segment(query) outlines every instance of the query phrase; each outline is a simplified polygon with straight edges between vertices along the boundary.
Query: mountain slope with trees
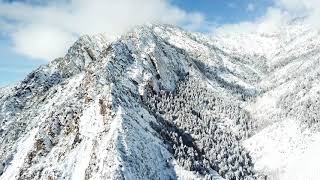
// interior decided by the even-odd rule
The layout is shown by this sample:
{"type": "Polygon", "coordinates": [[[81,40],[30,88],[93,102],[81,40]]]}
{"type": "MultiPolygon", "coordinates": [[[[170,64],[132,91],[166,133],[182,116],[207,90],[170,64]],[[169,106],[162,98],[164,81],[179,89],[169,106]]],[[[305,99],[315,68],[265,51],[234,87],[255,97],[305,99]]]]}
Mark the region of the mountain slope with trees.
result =
{"type": "MultiPolygon", "coordinates": [[[[294,156],[298,156],[305,160],[309,160],[316,146],[311,143],[319,139],[318,106],[318,97],[319,51],[319,32],[293,21],[282,28],[280,32],[268,34],[258,33],[234,36],[208,37],[198,33],[192,33],[170,25],[148,25],[137,27],[114,41],[109,41],[103,35],[83,36],[71,47],[65,57],[58,58],[32,72],[21,82],[15,85],[0,89],[0,179],[7,179],[224,179],[282,179],[291,177],[295,169],[300,168],[294,156]],[[245,47],[245,42],[254,41],[257,51],[245,47]],[[271,44],[279,48],[267,48],[271,44]]],[[[310,179],[317,177],[310,175],[310,179]]]]}

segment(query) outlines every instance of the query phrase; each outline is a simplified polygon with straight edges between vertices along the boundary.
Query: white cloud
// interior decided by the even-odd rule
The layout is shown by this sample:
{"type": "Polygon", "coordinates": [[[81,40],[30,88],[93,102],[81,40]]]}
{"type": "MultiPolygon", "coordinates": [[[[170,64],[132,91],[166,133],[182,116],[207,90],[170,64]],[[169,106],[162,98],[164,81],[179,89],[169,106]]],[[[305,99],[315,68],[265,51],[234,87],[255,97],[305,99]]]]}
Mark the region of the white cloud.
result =
{"type": "Polygon", "coordinates": [[[34,3],[10,3],[0,2],[0,21],[2,16],[3,19],[0,24],[12,27],[10,29],[6,28],[7,33],[11,35],[15,50],[20,53],[29,57],[50,60],[56,57],[61,56],[65,53],[67,49],[78,36],[85,34],[94,34],[103,32],[111,37],[119,35],[131,28],[131,27],[149,22],[155,22],[175,24],[179,24],[192,29],[196,29],[200,27],[204,20],[203,14],[197,13],[189,13],[171,4],[170,0],[76,0],[66,1],[62,0],[51,3],[42,3],[35,5],[33,0],[30,1],[34,3]]]}
{"type": "MultiPolygon", "coordinates": [[[[8,3],[0,0],[0,34],[9,34],[12,39],[13,48],[17,52],[26,56],[38,59],[52,60],[56,57],[63,56],[69,47],[80,35],[104,32],[110,37],[114,37],[123,33],[134,26],[149,22],[158,22],[163,23],[178,24],[192,30],[202,29],[203,30],[212,29],[213,33],[217,34],[226,33],[244,33],[256,31],[264,32],[276,31],[282,24],[296,16],[305,16],[308,23],[316,27],[320,28],[320,0],[273,0],[274,4],[268,8],[265,14],[253,21],[240,22],[236,24],[226,24],[219,26],[213,22],[207,22],[205,18],[201,13],[193,12],[187,12],[173,5],[170,0],[65,0],[49,1],[33,0],[29,0],[18,3],[8,3]]],[[[259,4],[247,4],[247,12],[254,11],[259,4]]],[[[235,7],[235,3],[228,3],[229,8],[235,7]]]]}
{"type": "Polygon", "coordinates": [[[12,34],[13,42],[15,43],[14,50],[19,53],[35,59],[40,59],[44,60],[48,59],[48,60],[56,58],[60,55],[65,52],[65,50],[77,39],[70,32],[63,31],[58,28],[48,26],[40,25],[30,25],[22,29],[17,31],[12,34]]]}
{"type": "Polygon", "coordinates": [[[290,13],[294,16],[305,16],[306,18],[306,22],[308,22],[308,23],[316,28],[320,28],[320,20],[319,22],[320,16],[320,0],[279,0],[274,2],[278,5],[278,7],[290,13]]]}
{"type": "Polygon", "coordinates": [[[277,8],[276,8],[271,7],[267,9],[267,12],[263,16],[258,18],[254,21],[247,21],[234,24],[226,24],[213,29],[212,32],[213,34],[217,35],[236,34],[234,33],[241,34],[245,34],[255,32],[265,33],[269,33],[276,32],[290,17],[287,13],[277,8]]]}
{"type": "MultiPolygon", "coordinates": [[[[274,4],[266,9],[266,13],[261,17],[257,18],[253,21],[240,22],[235,24],[225,24],[221,26],[213,28],[212,33],[216,35],[240,33],[257,32],[267,32],[271,33],[277,31],[282,25],[291,20],[297,17],[304,17],[306,23],[315,28],[320,28],[320,0],[274,0],[274,4]]],[[[254,9],[254,7],[249,7],[252,5],[248,4],[247,10],[254,9]]]]}
{"type": "Polygon", "coordinates": [[[301,13],[305,13],[306,10],[310,10],[319,9],[320,7],[320,1],[318,0],[275,0],[276,5],[279,7],[287,10],[301,13]]]}

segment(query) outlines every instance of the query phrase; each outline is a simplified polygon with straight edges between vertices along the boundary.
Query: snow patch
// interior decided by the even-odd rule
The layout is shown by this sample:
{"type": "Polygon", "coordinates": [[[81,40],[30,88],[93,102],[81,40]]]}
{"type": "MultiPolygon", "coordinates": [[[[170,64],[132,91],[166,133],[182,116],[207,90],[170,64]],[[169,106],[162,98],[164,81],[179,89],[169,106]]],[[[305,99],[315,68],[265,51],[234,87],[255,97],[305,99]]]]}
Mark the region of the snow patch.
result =
{"type": "Polygon", "coordinates": [[[33,129],[25,136],[18,142],[16,153],[15,153],[12,161],[11,161],[9,166],[4,170],[4,172],[1,177],[2,180],[9,180],[16,179],[19,175],[20,170],[23,165],[25,161],[25,159],[32,148],[34,148],[35,136],[37,134],[38,130],[36,127],[35,129],[33,129]]]}

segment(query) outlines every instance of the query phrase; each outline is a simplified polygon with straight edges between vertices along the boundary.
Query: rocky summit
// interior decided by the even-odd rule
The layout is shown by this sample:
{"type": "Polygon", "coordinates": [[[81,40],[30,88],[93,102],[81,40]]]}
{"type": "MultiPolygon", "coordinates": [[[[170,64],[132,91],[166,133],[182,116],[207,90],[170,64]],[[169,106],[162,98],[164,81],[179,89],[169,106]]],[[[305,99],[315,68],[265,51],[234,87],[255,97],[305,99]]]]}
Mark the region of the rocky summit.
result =
{"type": "Polygon", "coordinates": [[[320,31],[304,23],[302,19],[295,19],[284,25],[278,31],[222,35],[211,37],[197,33],[192,33],[174,26],[153,24],[136,27],[112,42],[102,34],[81,37],[68,51],[64,57],[58,58],[32,72],[22,82],[0,89],[0,180],[23,179],[76,179],[138,179],[226,179],[230,180],[255,179],[280,179],[315,180],[319,178],[320,118],[320,31]]]}

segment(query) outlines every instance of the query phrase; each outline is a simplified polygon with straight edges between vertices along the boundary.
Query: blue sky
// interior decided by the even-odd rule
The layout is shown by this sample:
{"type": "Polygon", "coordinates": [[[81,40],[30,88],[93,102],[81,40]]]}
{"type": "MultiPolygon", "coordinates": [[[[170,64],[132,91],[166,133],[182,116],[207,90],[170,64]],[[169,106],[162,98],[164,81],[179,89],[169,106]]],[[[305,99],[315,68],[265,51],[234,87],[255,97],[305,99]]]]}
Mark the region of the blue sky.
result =
{"type": "Polygon", "coordinates": [[[14,51],[11,47],[11,42],[10,40],[7,36],[3,35],[0,38],[0,87],[3,86],[16,82],[23,79],[29,73],[37,67],[42,64],[47,63],[47,62],[42,60],[30,58],[19,54],[14,51]]]}
{"type": "Polygon", "coordinates": [[[223,26],[227,24],[238,24],[242,22],[253,22],[257,19],[263,17],[271,7],[281,8],[303,6],[296,2],[313,1],[315,0],[206,0],[97,0],[93,1],[87,0],[59,0],[55,1],[27,0],[0,0],[0,86],[4,86],[21,80],[30,72],[41,64],[45,64],[56,57],[63,56],[69,46],[80,36],[84,34],[92,34],[100,32],[104,32],[111,37],[115,37],[130,27],[147,22],[153,21],[176,24],[184,26],[189,29],[199,31],[210,34],[215,28],[223,26]]]}
{"type": "Polygon", "coordinates": [[[191,0],[174,0],[173,3],[178,6],[188,11],[198,11],[205,14],[207,20],[211,22],[215,22],[219,25],[228,23],[238,23],[242,21],[250,21],[254,20],[258,17],[262,16],[265,12],[267,8],[273,4],[273,1],[269,0],[197,0],[199,1],[191,0]],[[252,5],[252,10],[247,9],[250,4],[252,5]]]}

